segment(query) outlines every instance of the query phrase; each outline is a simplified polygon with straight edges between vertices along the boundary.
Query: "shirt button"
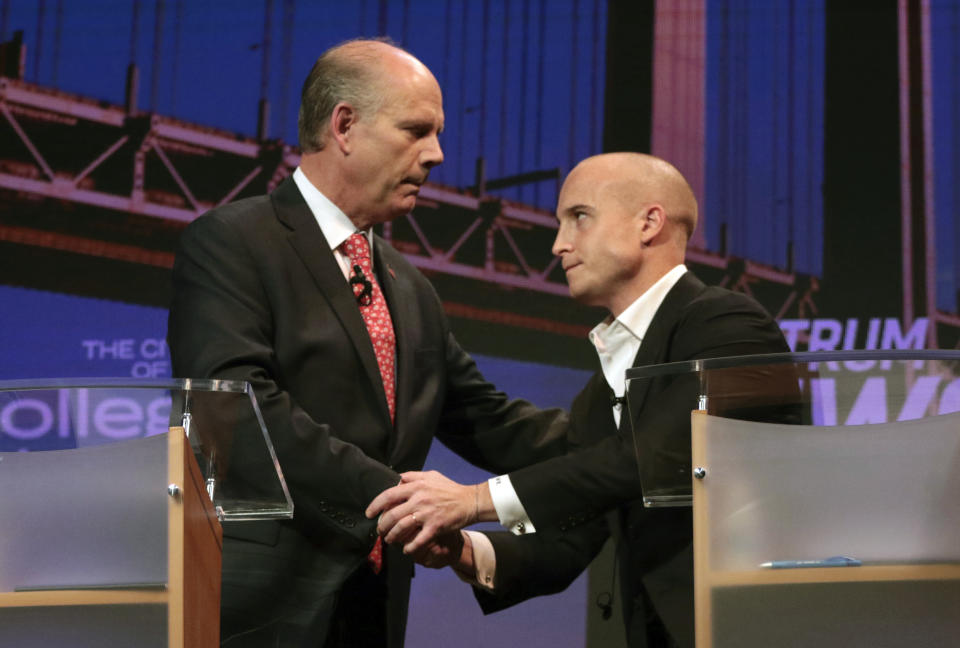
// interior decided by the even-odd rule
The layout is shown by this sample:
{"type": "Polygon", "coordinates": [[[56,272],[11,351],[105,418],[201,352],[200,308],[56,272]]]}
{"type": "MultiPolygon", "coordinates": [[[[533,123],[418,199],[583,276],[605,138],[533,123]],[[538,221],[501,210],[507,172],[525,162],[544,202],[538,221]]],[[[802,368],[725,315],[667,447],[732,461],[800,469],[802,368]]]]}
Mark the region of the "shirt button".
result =
{"type": "Polygon", "coordinates": [[[523,522],[518,522],[516,525],[516,529],[519,534],[521,534],[525,533],[525,526],[523,522]]]}

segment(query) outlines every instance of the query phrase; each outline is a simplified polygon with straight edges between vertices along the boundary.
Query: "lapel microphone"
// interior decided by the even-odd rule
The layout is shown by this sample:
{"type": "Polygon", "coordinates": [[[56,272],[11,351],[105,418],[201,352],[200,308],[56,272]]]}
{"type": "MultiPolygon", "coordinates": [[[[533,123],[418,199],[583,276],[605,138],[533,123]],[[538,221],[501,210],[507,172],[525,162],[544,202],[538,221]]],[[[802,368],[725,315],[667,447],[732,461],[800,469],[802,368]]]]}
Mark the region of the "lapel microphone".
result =
{"type": "Polygon", "coordinates": [[[372,302],[372,290],[373,286],[369,279],[365,277],[360,265],[355,264],[353,267],[354,274],[350,277],[349,282],[356,298],[358,304],[362,306],[369,306],[372,302]]]}

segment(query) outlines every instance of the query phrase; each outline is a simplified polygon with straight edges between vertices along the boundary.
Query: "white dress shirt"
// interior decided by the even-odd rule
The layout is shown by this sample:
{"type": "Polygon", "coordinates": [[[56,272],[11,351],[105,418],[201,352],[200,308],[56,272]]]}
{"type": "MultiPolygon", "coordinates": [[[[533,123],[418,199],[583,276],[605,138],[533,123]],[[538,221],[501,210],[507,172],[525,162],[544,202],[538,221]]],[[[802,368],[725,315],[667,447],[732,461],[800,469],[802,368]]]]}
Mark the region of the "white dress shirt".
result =
{"type": "MultiPolygon", "coordinates": [[[[609,386],[617,397],[623,397],[625,393],[625,373],[632,365],[651,322],[668,293],[687,270],[683,264],[674,267],[661,278],[616,318],[609,317],[594,328],[589,334],[589,338],[597,350],[603,374],[609,386]]],[[[615,423],[619,427],[622,407],[619,402],[613,405],[613,415],[615,423]]]]}
{"type": "MultiPolygon", "coordinates": [[[[589,338],[597,350],[604,378],[616,396],[621,398],[625,393],[625,372],[631,367],[651,322],[667,295],[687,270],[681,263],[670,270],[617,317],[610,316],[590,331],[589,338]]],[[[489,486],[492,500],[501,524],[516,534],[534,533],[535,529],[506,474],[489,479],[489,486]]],[[[496,560],[492,545],[484,534],[468,531],[473,545],[474,559],[477,569],[477,583],[489,589],[494,581],[496,560]]],[[[619,402],[612,405],[612,413],[615,424],[619,426],[622,406],[619,402]]]]}

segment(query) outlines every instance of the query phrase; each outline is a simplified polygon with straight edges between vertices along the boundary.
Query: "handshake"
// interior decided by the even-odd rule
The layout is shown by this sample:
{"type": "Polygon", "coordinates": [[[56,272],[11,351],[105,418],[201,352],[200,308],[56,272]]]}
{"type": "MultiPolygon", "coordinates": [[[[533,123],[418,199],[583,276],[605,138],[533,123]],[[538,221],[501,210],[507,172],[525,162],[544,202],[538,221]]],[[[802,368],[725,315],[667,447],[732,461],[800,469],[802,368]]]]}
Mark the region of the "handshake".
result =
{"type": "Polygon", "coordinates": [[[449,566],[470,579],[475,575],[472,546],[469,537],[462,528],[481,521],[497,521],[497,516],[490,495],[488,484],[462,485],[435,471],[421,472],[414,471],[401,474],[401,483],[382,492],[372,501],[366,510],[366,516],[371,519],[379,516],[377,531],[386,543],[402,544],[404,553],[413,557],[415,561],[427,567],[438,568],[449,566]]]}

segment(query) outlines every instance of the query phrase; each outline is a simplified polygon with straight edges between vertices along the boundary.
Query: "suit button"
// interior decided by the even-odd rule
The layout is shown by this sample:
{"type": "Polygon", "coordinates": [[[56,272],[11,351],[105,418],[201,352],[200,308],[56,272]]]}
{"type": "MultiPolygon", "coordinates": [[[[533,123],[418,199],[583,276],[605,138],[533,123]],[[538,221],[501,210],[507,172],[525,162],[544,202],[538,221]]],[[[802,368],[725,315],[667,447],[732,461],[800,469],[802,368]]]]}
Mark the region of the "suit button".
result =
{"type": "Polygon", "coordinates": [[[356,521],[352,519],[346,519],[344,523],[348,528],[354,528],[356,525],[356,521]]]}

